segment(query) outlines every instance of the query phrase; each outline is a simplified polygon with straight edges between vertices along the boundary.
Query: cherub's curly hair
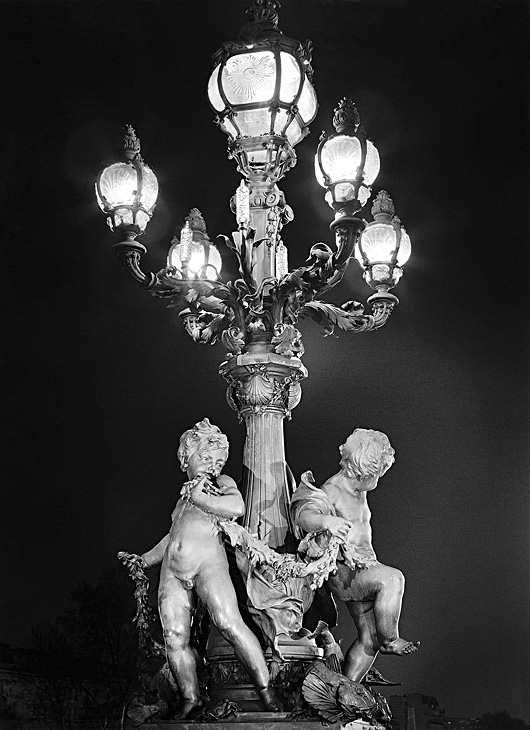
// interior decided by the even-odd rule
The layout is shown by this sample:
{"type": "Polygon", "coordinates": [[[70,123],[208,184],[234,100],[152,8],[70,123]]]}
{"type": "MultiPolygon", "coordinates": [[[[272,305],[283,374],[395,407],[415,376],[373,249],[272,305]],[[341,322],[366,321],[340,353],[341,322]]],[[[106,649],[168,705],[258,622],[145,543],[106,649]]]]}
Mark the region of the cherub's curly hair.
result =
{"type": "Polygon", "coordinates": [[[384,433],[374,430],[358,428],[353,432],[339,449],[342,458],[340,462],[341,467],[352,472],[361,478],[381,476],[387,471],[394,462],[395,451],[391,446],[388,438],[384,433]]]}
{"type": "Polygon", "coordinates": [[[186,471],[189,457],[199,449],[226,449],[228,453],[229,446],[227,436],[221,432],[217,426],[211,424],[209,419],[205,418],[183,433],[180,439],[177,454],[182,471],[186,471]]]}

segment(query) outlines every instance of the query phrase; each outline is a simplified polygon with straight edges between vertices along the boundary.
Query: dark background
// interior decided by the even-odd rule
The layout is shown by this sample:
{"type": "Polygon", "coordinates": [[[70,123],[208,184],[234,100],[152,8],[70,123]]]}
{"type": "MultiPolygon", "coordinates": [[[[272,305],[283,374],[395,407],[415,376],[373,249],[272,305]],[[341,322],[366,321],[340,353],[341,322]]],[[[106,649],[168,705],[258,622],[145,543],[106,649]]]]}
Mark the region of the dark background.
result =
{"type": "MultiPolygon", "coordinates": [[[[371,498],[374,544],[381,560],[404,570],[407,580],[401,634],[423,644],[414,657],[378,659],[379,670],[404,683],[398,691],[434,694],[449,715],[470,716],[501,709],[530,721],[528,405],[528,17],[526,3],[508,0],[283,0],[279,26],[288,36],[314,41],[315,85],[321,106],[310,136],[297,147],[298,164],[281,183],[296,219],[283,230],[292,268],[302,264],[312,243],[332,240],[328,227],[332,215],[313,176],[313,157],[321,129],[331,130],[332,109],[343,95],[352,96],[381,155],[382,168],[373,190],[388,189],[412,238],[413,253],[396,293],[402,302],[380,332],[323,339],[313,321],[301,322],[310,377],[303,383],[304,397],[286,428],[287,457],[296,477],[310,467],[320,483],[337,469],[338,447],[357,426],[384,430],[396,449],[396,462],[371,498]]],[[[149,248],[144,268],[161,269],[170,241],[193,205],[203,211],[211,238],[235,228],[228,202],[239,181],[234,162],[226,160],[226,137],[214,126],[205,93],[212,54],[224,40],[236,38],[248,2],[241,0],[174,2],[5,2],[0,4],[3,115],[1,185],[2,290],[7,296],[4,305],[6,463],[2,504],[1,642],[21,643],[35,622],[56,616],[79,580],[95,580],[120,549],[143,552],[166,532],[181,480],[174,453],[180,433],[205,415],[229,434],[232,450],[227,472],[240,477],[243,430],[225,402],[225,384],[216,373],[224,348],[196,346],[183,331],[177,313],[135,287],[111,255],[112,236],[95,204],[93,185],[101,163],[113,160],[113,143],[121,125],[132,123],[142,140],[142,155],[157,173],[161,191],[155,214],[142,240],[149,248]]],[[[342,284],[329,295],[330,301],[365,300],[370,291],[353,263],[342,284]]],[[[236,274],[229,252],[221,246],[228,279],[236,274]]],[[[351,638],[347,619],[340,633],[351,638]]]]}

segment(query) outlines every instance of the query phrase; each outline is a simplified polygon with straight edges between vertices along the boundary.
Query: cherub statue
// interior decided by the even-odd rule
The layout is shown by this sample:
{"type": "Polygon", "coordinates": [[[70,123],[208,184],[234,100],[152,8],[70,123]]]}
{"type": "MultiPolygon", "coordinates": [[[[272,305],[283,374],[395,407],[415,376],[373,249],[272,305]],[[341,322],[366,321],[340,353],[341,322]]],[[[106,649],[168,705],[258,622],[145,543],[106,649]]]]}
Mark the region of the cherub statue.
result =
{"type": "Polygon", "coordinates": [[[195,657],[190,644],[190,632],[196,596],[204,603],[214,624],[223,636],[233,647],[236,654],[254,683],[267,710],[272,711],[282,710],[269,682],[269,674],[258,639],[244,622],[239,611],[235,592],[229,574],[228,563],[220,532],[219,521],[236,519],[244,513],[244,502],[233,479],[220,473],[228,457],[228,439],[218,428],[205,419],[182,435],[177,454],[183,471],[187,472],[188,480],[182,487],[179,500],[173,512],[170,532],[153,548],[140,556],[128,556],[142,561],[143,567],[149,568],[161,563],[158,600],[168,664],[182,696],[182,705],[176,719],[185,719],[197,713],[202,704],[199,689],[195,657]]]}
{"type": "Polygon", "coordinates": [[[357,629],[358,637],[346,653],[343,672],[351,680],[359,682],[371,667],[378,653],[406,655],[416,651],[420,641],[407,641],[399,636],[398,625],[404,589],[404,576],[398,569],[379,563],[373,550],[367,492],[377,487],[379,478],[385,474],[394,461],[394,451],[386,435],[374,430],[356,429],[340,448],[341,459],[339,472],[327,480],[321,488],[315,487],[312,472],[302,474],[302,482],[293,495],[291,510],[294,522],[309,534],[303,544],[307,550],[306,556],[319,558],[330,545],[340,544],[335,573],[328,576],[328,584],[335,598],[344,601],[357,629]]]}

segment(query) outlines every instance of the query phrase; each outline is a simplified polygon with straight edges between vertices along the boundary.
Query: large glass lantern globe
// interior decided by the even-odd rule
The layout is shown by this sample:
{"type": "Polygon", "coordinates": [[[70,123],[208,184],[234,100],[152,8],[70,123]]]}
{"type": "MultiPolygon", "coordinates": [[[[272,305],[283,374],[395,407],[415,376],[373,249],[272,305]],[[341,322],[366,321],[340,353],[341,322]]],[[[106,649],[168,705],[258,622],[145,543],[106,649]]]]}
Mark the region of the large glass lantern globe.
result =
{"type": "Polygon", "coordinates": [[[144,163],[140,155],[140,143],[131,126],[126,127],[119,154],[124,160],[106,166],[98,176],[96,184],[96,196],[99,207],[107,216],[107,223],[114,232],[131,232],[137,235],[144,231],[152,215],[158,196],[158,182],[155,174],[149,166],[144,163]]]}
{"type": "Polygon", "coordinates": [[[370,195],[370,187],[378,175],[380,167],[379,153],[360,125],[359,115],[353,101],[344,98],[335,110],[334,123],[337,133],[321,140],[315,160],[315,173],[318,183],[328,189],[325,198],[329,205],[339,211],[355,212],[365,205],[370,195]]]}
{"type": "Polygon", "coordinates": [[[368,224],[362,233],[356,245],[354,254],[356,259],[365,270],[365,279],[372,286],[376,288],[380,285],[390,288],[396,285],[403,273],[402,268],[411,255],[411,239],[396,216],[393,201],[385,190],[379,192],[372,207],[372,214],[375,220],[368,224]]]}
{"type": "Polygon", "coordinates": [[[229,154],[236,159],[239,171],[249,178],[278,180],[297,161],[293,147],[307,134],[307,127],[316,115],[317,101],[315,92],[311,83],[310,42],[300,43],[284,36],[277,28],[276,2],[265,4],[254,3],[247,11],[252,21],[241,29],[239,42],[225,43],[214,57],[215,67],[208,82],[208,98],[217,115],[216,120],[229,138],[229,154]]]}
{"type": "Polygon", "coordinates": [[[216,247],[207,236],[204,220],[198,209],[193,209],[188,217],[179,238],[174,237],[167,259],[167,266],[171,269],[170,274],[179,279],[200,279],[214,281],[219,277],[222,263],[221,255],[216,247]]]}

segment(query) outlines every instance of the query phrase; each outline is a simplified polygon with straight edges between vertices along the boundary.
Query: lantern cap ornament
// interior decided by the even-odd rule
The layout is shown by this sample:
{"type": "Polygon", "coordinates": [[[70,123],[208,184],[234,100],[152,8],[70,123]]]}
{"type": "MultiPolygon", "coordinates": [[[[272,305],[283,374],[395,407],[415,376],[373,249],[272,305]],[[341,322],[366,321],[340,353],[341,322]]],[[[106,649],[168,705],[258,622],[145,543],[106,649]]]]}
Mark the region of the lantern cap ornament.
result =
{"type": "Polygon", "coordinates": [[[390,222],[393,218],[395,214],[395,208],[392,199],[386,190],[381,190],[375,198],[371,209],[371,213],[376,222],[390,222]]]}
{"type": "MultiPolygon", "coordinates": [[[[355,103],[350,99],[345,97],[339,101],[338,105],[334,110],[333,125],[337,134],[349,134],[353,136],[360,126],[360,116],[355,103]]],[[[362,126],[360,131],[364,131],[362,126]]]]}
{"type": "Polygon", "coordinates": [[[127,124],[122,129],[122,133],[117,142],[116,147],[118,158],[123,161],[137,160],[141,161],[142,159],[140,154],[141,148],[140,140],[136,134],[134,129],[131,125],[127,124]]]}
{"type": "Polygon", "coordinates": [[[279,19],[278,10],[281,6],[279,0],[253,0],[253,4],[246,8],[245,12],[251,22],[258,23],[276,28],[277,28],[279,19]]]}

